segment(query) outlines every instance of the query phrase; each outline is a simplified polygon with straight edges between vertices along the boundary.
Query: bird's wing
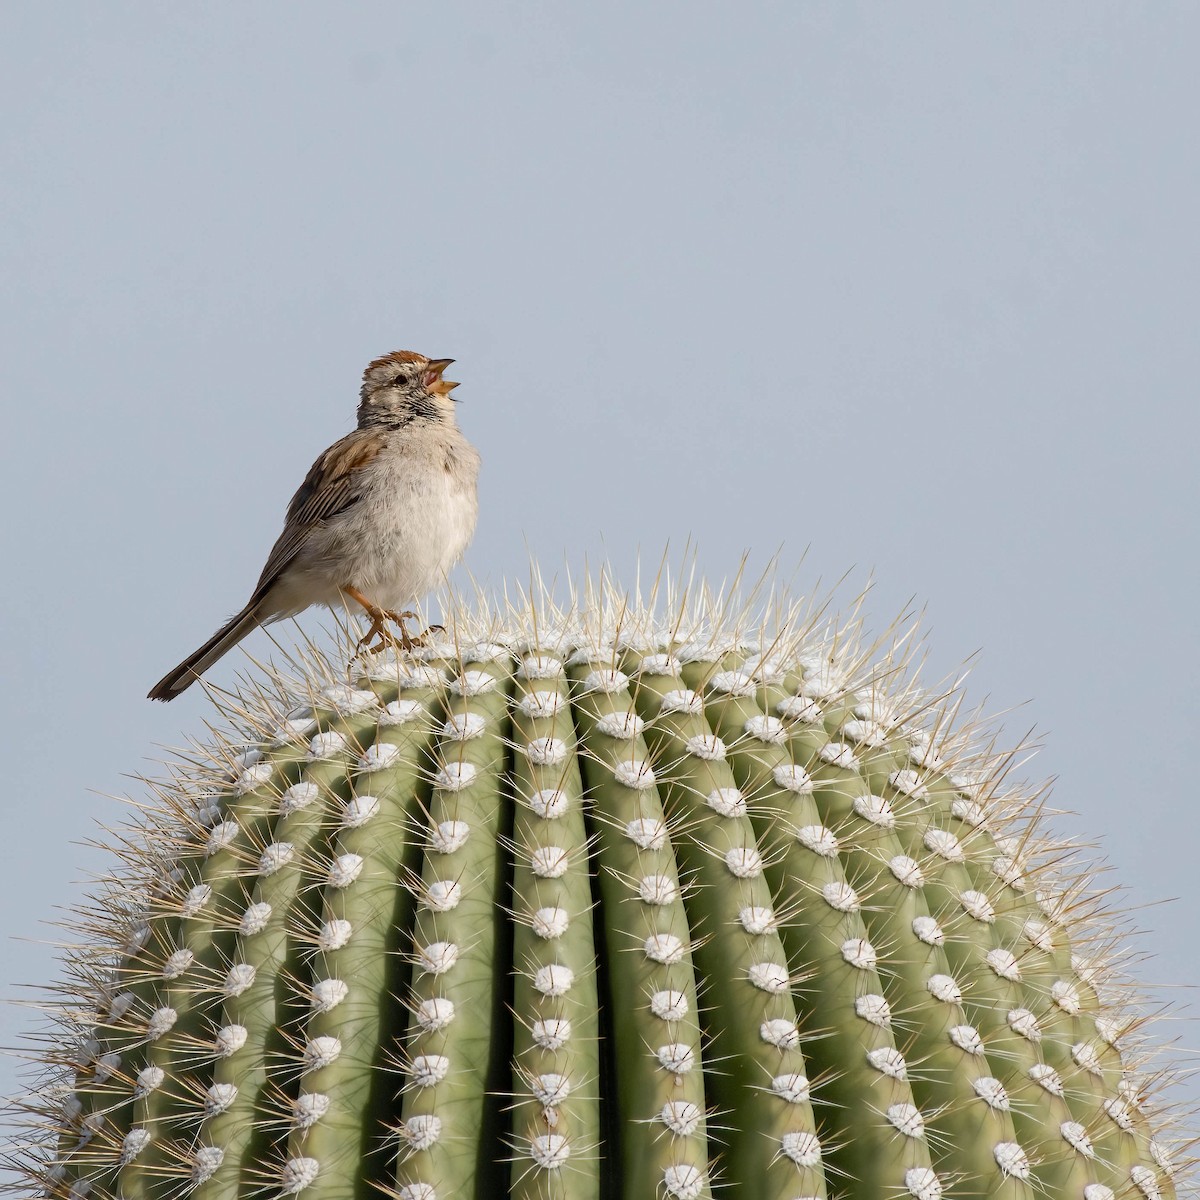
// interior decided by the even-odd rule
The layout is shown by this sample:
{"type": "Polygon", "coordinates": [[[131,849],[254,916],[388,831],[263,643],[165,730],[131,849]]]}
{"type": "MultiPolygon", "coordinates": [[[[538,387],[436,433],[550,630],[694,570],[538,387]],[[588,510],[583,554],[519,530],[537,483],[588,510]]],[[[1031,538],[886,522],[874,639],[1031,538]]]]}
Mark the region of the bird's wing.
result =
{"type": "Polygon", "coordinates": [[[289,504],[284,529],[271,551],[255,589],[253,599],[260,599],[278,579],[297,554],[312,528],[352,507],[362,496],[362,470],[374,460],[384,446],[378,430],[355,430],[328,448],[315,462],[289,504]]]}

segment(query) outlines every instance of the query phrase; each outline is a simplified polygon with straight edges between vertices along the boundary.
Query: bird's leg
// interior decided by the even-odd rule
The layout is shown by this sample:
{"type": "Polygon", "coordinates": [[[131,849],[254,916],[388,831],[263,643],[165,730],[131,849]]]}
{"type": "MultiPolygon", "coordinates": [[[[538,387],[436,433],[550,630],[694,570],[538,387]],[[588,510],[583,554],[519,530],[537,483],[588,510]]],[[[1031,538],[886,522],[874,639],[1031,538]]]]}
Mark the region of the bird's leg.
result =
{"type": "Polygon", "coordinates": [[[387,620],[394,620],[398,626],[400,631],[399,642],[404,651],[409,652],[417,645],[406,631],[401,617],[416,615],[411,613],[398,614],[381,608],[368,599],[361,591],[349,585],[344,585],[341,590],[346,595],[360,605],[371,619],[371,624],[367,632],[356,644],[356,658],[362,651],[377,652],[389,645],[395,645],[397,639],[386,627],[387,620]],[[373,645],[369,644],[377,637],[379,641],[373,645]]]}
{"type": "Polygon", "coordinates": [[[384,609],[370,601],[360,590],[345,584],[340,590],[360,605],[371,619],[371,624],[367,632],[356,645],[356,658],[363,650],[374,653],[397,643],[406,653],[424,645],[432,633],[445,631],[442,625],[432,625],[416,635],[409,634],[404,621],[418,619],[418,614],[411,610],[396,611],[384,609]],[[398,638],[385,627],[388,621],[395,624],[399,632],[398,638]],[[372,645],[374,638],[379,640],[372,645]]]}

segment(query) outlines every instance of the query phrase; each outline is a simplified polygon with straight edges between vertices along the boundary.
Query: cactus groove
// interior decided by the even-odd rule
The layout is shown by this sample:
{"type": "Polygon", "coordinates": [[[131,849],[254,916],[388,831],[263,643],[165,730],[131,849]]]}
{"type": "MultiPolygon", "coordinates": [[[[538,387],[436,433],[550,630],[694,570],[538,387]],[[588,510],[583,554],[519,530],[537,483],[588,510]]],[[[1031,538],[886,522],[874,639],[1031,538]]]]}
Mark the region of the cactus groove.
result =
{"type": "Polygon", "coordinates": [[[958,719],[957,694],[927,695],[908,679],[903,637],[875,647],[777,603],[764,616],[713,599],[654,607],[603,591],[566,609],[451,610],[446,638],[410,656],[379,655],[344,670],[345,646],[326,659],[312,650],[224,707],[230,734],[172,767],[140,826],[118,838],[124,864],[79,914],[47,1080],[22,1109],[25,1128],[9,1157],[34,1190],[64,1200],[237,1200],[285,1195],[314,1200],[525,1198],[584,1200],[1056,1198],[1170,1200],[1178,1184],[1164,1116],[1146,1095],[1142,1019],[1116,966],[1097,888],[1036,816],[1041,797],[1018,785],[988,726],[958,719]]]}

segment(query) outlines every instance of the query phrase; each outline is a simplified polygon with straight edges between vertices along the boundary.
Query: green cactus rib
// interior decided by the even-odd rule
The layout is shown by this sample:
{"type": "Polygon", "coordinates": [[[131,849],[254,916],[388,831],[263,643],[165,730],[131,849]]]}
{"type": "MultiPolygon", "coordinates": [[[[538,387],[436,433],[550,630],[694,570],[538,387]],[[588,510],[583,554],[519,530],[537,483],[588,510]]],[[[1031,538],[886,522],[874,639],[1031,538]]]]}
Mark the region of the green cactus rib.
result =
{"type": "Polygon", "coordinates": [[[611,916],[602,926],[608,964],[615,1084],[619,1132],[609,1154],[618,1159],[619,1195],[635,1200],[661,1196],[665,1179],[698,1199],[711,1196],[704,1081],[699,1069],[702,1053],[691,935],[681,895],[680,878],[648,752],[626,688],[613,691],[588,685],[592,671],[585,657],[570,668],[579,738],[586,751],[581,757],[582,775],[592,800],[600,905],[611,916]],[[654,880],[645,899],[642,880],[654,880]]]}
{"type": "Polygon", "coordinates": [[[86,934],[108,919],[110,938],[76,955],[56,1077],[21,1110],[33,1128],[9,1158],[42,1193],[58,1200],[224,1200],[300,1196],[304,1200],[609,1200],[937,1200],[953,1197],[1173,1200],[1181,1182],[1145,1079],[1125,1049],[1142,1022],[1113,966],[1095,891],[1037,816],[1041,797],[1008,782],[1010,759],[953,722],[955,700],[919,694],[892,655],[875,665],[843,632],[725,618],[729,606],[681,607],[668,622],[611,595],[604,606],[505,618],[456,610],[450,636],[412,655],[351,661],[350,676],[310,653],[265,691],[228,710],[237,732],[154,788],[159,809],[140,833],[121,836],[130,871],[79,922],[86,934]]]}
{"type": "Polygon", "coordinates": [[[502,1189],[502,1172],[495,1163],[481,1175],[475,1147],[484,1129],[489,1067],[495,1030],[497,976],[508,965],[495,962],[495,927],[503,905],[498,854],[512,675],[508,663],[484,663],[465,670],[451,681],[445,711],[447,722],[435,749],[436,769],[429,809],[429,841],[420,880],[411,954],[410,1021],[402,1056],[405,1080],[399,1127],[407,1144],[396,1171],[396,1187],[401,1195],[420,1195],[422,1187],[443,1195],[494,1194],[502,1189]],[[473,716],[481,723],[479,737],[461,738],[473,716]],[[459,887],[456,903],[449,904],[442,889],[447,883],[459,887]]]}
{"type": "Polygon", "coordinates": [[[557,1162],[553,1194],[573,1200],[599,1196],[599,1172],[569,1168],[571,1161],[595,1162],[600,1150],[600,1072],[596,952],[592,934],[589,850],[583,811],[583,785],[565,675],[561,669],[541,670],[535,658],[520,669],[513,716],[514,780],[517,803],[513,834],[514,1018],[512,1163],[510,1193],[532,1199],[547,1194],[540,1164],[557,1162]]]}

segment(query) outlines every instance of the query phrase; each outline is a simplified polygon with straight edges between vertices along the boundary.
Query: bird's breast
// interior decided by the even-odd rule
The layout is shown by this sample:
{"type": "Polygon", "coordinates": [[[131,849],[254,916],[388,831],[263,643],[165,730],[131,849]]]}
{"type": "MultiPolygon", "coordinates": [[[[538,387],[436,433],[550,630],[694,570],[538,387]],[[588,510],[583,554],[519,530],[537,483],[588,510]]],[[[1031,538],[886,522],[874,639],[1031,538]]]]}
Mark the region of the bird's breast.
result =
{"type": "Polygon", "coordinates": [[[336,534],[354,576],[350,581],[385,607],[404,607],[440,584],[465,551],[474,531],[478,510],[476,489],[477,457],[468,445],[469,456],[457,448],[430,446],[427,453],[386,455],[376,464],[359,503],[349,510],[336,534]]]}

